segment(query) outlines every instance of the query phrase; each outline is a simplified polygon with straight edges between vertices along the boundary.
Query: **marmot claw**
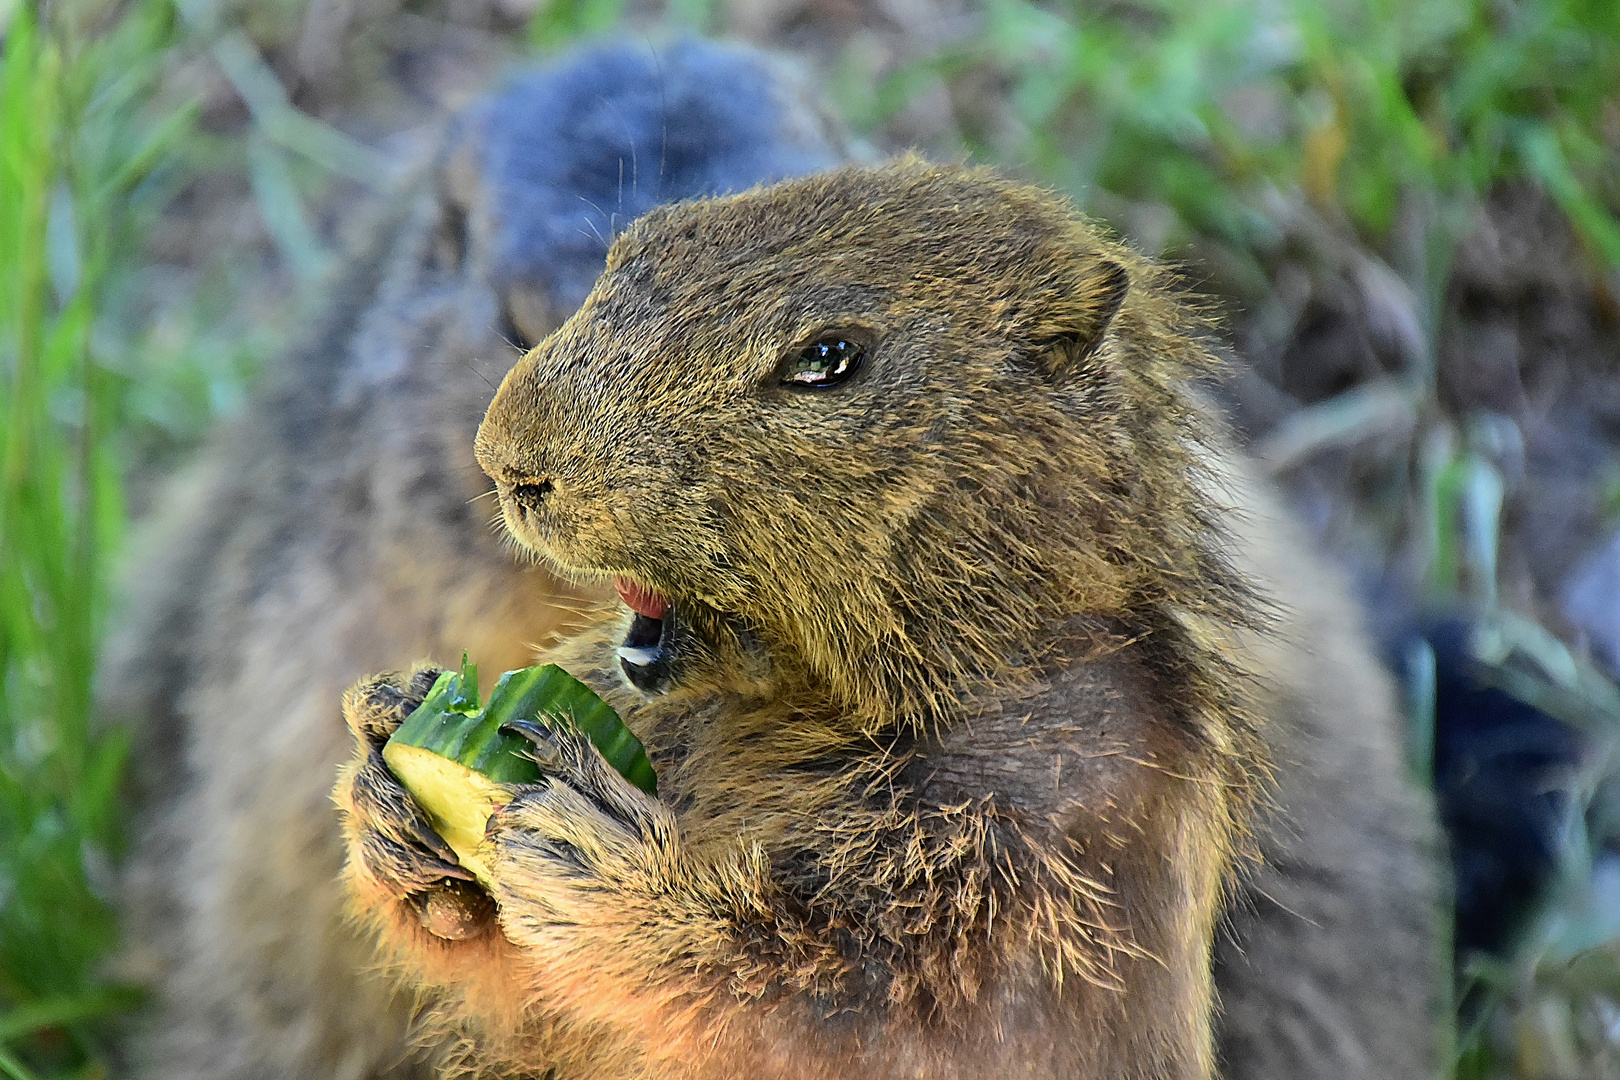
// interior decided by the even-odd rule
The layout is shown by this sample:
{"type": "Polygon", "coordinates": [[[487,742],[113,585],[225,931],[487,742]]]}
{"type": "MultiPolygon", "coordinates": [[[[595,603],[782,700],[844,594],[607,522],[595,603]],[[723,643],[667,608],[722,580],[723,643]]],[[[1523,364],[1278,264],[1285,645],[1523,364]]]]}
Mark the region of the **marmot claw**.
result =
{"type": "Polygon", "coordinates": [[[551,728],[538,720],[526,720],[518,719],[502,724],[500,730],[523,738],[531,744],[526,756],[533,760],[545,773],[557,773],[566,767],[562,760],[561,750],[551,728]]]}

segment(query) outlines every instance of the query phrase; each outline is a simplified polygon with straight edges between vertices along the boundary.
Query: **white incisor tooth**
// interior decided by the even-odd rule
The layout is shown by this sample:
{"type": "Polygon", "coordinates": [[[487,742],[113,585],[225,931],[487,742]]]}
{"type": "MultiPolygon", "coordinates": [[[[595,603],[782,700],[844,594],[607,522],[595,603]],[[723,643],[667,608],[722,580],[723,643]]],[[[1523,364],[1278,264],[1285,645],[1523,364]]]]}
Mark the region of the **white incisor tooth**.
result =
{"type": "Polygon", "coordinates": [[[646,647],[619,646],[616,651],[619,657],[624,661],[634,666],[645,667],[650,666],[657,661],[659,654],[658,649],[646,647]]]}

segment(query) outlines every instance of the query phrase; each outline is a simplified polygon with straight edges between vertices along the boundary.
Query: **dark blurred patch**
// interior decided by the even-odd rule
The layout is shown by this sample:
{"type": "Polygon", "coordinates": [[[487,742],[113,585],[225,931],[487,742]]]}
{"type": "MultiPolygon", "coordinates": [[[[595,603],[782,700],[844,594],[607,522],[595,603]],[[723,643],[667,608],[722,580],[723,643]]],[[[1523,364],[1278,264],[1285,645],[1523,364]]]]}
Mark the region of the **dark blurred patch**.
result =
{"type": "Polygon", "coordinates": [[[469,123],[479,129],[492,211],[491,234],[498,238],[491,271],[498,288],[520,292],[508,315],[514,328],[526,337],[540,311],[523,309],[548,303],[555,312],[572,312],[584,298],[601,269],[608,243],[630,222],[660,203],[725,193],[831,166],[835,162],[816,117],[790,115],[804,104],[761,94],[758,88],[780,85],[764,55],[689,39],[663,47],[612,45],[575,53],[566,69],[548,69],[520,77],[473,114],[469,123]]]}
{"type": "MultiPolygon", "coordinates": [[[[1455,949],[1460,964],[1476,951],[1507,955],[1555,881],[1578,807],[1571,781],[1589,754],[1587,740],[1577,731],[1503,689],[1479,656],[1473,640],[1479,624],[1463,617],[1426,620],[1395,638],[1396,654],[1408,658],[1416,640],[1426,641],[1433,654],[1434,786],[1452,851],[1456,897],[1455,949]]],[[[1414,675],[1409,661],[1402,664],[1409,687],[1414,675]]]]}
{"type": "Polygon", "coordinates": [[[1615,533],[1607,542],[1586,555],[1566,578],[1559,600],[1561,613],[1592,654],[1594,661],[1603,666],[1611,676],[1620,677],[1620,533],[1615,533]]]}

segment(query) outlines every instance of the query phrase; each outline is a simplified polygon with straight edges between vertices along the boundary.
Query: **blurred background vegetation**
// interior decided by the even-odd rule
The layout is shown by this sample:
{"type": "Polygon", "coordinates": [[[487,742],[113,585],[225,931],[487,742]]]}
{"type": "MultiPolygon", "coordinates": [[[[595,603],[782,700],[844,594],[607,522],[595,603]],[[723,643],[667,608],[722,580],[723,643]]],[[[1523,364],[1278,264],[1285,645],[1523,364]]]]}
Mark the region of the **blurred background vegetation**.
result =
{"type": "MultiPolygon", "coordinates": [[[[1241,365],[1221,392],[1253,448],[1318,535],[1389,608],[1465,611],[1478,629],[1469,647],[1502,689],[1582,733],[1579,765],[1544,780],[1570,803],[1554,883],[1501,956],[1463,958],[1453,1067],[1459,1077],[1620,1077],[1620,785],[1614,782],[1620,694],[1620,299],[1620,4],[1604,0],[465,0],[0,0],[0,810],[0,1073],[16,1079],[106,1076],[118,1017],[140,1001],[139,967],[119,960],[111,891],[121,836],[120,776],[129,736],[93,722],[97,641],[117,603],[116,568],[127,526],[216,417],[230,413],[349,242],[344,226],[418,162],[438,122],[513,64],[598,33],[734,35],[797,54],[875,153],[918,145],[934,155],[987,160],[1061,189],[1143,247],[1175,259],[1220,308],[1241,365]]],[[[1434,766],[1435,654],[1419,639],[1394,657],[1410,687],[1415,772],[1427,781],[1434,766]]]]}

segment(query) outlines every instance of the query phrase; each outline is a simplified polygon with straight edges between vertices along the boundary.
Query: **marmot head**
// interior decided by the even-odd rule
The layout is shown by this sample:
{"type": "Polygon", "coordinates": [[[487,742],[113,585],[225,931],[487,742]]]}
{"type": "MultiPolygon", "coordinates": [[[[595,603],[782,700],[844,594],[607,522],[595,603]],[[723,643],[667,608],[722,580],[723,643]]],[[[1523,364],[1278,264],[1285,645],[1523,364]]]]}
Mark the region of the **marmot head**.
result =
{"type": "Polygon", "coordinates": [[[979,684],[1039,670],[1044,652],[1078,634],[1137,637],[1173,622],[1176,609],[1224,612],[1232,587],[1201,491],[1204,420],[1181,386],[1208,359],[1195,318],[1174,298],[1163,271],[1098,234],[1057,197],[987,172],[904,160],[877,169],[847,168],[729,196],[656,209],[623,232],[583,307],[506,376],[477,436],[478,461],[497,483],[505,522],[518,543],[576,574],[613,578],[637,614],[621,653],[630,680],[650,691],[767,670],[776,686],[823,694],[864,725],[933,718],[979,684]]]}

